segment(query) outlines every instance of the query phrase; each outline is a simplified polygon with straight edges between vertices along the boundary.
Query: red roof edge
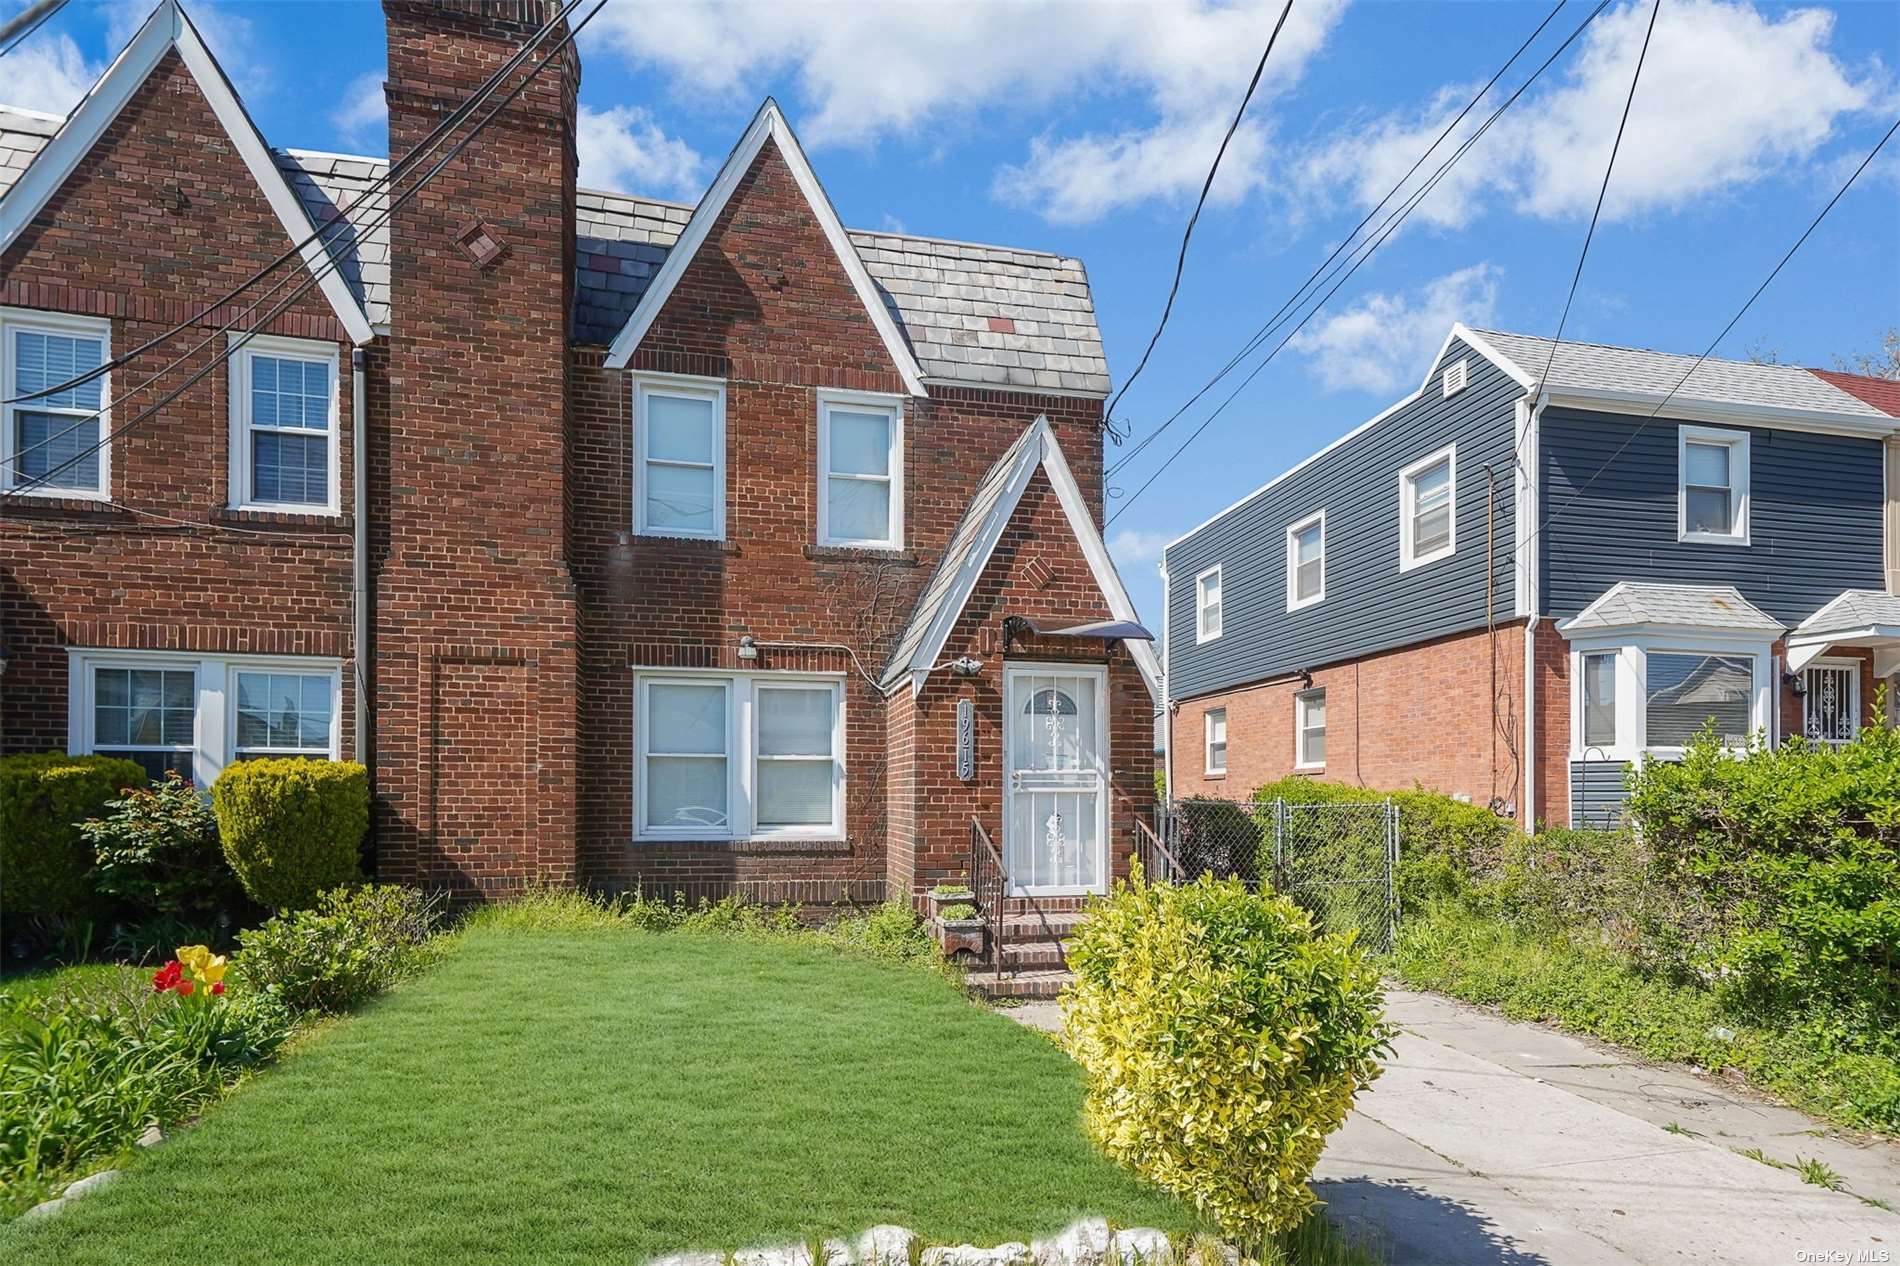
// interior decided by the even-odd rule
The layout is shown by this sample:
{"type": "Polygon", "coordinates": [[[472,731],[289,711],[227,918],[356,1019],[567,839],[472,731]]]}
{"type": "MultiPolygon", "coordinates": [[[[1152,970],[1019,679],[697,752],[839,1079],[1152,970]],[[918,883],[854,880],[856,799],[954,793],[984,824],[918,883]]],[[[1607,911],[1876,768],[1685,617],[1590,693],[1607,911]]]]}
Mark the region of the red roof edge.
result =
{"type": "Polygon", "coordinates": [[[1809,368],[1808,372],[1891,416],[1900,417],[1900,381],[1842,372],[1809,368]]]}

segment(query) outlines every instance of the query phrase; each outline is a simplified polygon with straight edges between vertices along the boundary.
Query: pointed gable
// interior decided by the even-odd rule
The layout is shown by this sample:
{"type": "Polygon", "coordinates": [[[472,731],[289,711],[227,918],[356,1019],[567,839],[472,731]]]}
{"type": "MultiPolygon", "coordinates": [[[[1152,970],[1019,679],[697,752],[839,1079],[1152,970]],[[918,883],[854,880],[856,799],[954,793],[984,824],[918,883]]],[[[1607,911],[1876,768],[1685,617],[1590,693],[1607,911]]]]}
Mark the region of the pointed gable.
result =
{"type": "MultiPolygon", "coordinates": [[[[27,237],[36,220],[74,182],[89,177],[80,167],[98,146],[111,143],[115,126],[135,103],[149,103],[151,91],[180,78],[191,81],[208,112],[207,129],[221,131],[255,183],[271,217],[299,250],[306,264],[318,277],[317,287],[352,340],[365,344],[374,334],[361,302],[331,262],[321,241],[305,241],[315,228],[230,84],[177,0],[163,0],[121,53],[0,200],[0,255],[27,237]]],[[[187,205],[191,197],[225,197],[215,181],[206,189],[186,189],[182,180],[174,190],[152,189],[154,198],[167,191],[187,205]]],[[[166,118],[166,126],[178,126],[178,120],[166,118]]]]}
{"type": "Polygon", "coordinates": [[[926,395],[921,368],[891,313],[888,296],[875,284],[776,103],[767,99],[681,231],[678,240],[610,348],[607,365],[624,369],[643,346],[714,360],[764,362],[821,359],[846,372],[895,374],[912,396],[926,395]],[[854,307],[862,312],[862,338],[811,343],[813,322],[798,319],[805,310],[830,319],[854,307]],[[757,320],[737,320],[755,312],[757,320]]]}

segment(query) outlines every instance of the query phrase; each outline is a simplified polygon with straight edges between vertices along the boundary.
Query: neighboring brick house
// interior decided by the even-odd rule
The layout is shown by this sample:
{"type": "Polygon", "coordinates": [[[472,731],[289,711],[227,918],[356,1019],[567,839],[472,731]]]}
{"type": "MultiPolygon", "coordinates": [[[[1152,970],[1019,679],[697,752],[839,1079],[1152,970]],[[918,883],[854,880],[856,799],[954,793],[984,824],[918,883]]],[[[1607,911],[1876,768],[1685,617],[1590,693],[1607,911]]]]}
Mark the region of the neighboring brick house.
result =
{"type": "MultiPolygon", "coordinates": [[[[1157,661],[1102,544],[1101,429],[1109,380],[1081,263],[1057,255],[844,229],[778,107],[768,100],[694,208],[575,188],[576,54],[564,51],[418,197],[391,199],[384,161],[268,148],[180,8],[168,0],[66,120],[0,110],[0,424],[6,495],[0,506],[0,750],[114,751],[209,782],[228,761],[267,752],[365,760],[372,772],[376,871],[474,898],[538,881],[820,903],[910,894],[970,870],[973,819],[1002,847],[1024,895],[1061,901],[1099,890],[1127,864],[1134,818],[1149,807],[1157,661]],[[226,365],[212,362],[261,290],[263,313],[317,278],[226,365]],[[19,400],[164,334],[187,327],[104,377],[39,400],[19,400]],[[200,312],[318,227],[331,230],[258,288],[200,312]],[[200,368],[210,371],[139,422],[134,417],[200,368]]],[[[555,7],[536,0],[386,0],[390,151],[405,154],[527,40],[555,7]]]]}
{"type": "Polygon", "coordinates": [[[1552,357],[1549,339],[1454,327],[1416,392],[1171,543],[1164,552],[1169,777],[1176,794],[1243,798],[1267,781],[1298,774],[1391,789],[1421,784],[1535,823],[1597,824],[1618,818],[1629,764],[1678,754],[1686,737],[1712,716],[1723,734],[1848,740],[1871,718],[1878,685],[1900,670],[1900,389],[1882,379],[1567,342],[1552,357]]]}

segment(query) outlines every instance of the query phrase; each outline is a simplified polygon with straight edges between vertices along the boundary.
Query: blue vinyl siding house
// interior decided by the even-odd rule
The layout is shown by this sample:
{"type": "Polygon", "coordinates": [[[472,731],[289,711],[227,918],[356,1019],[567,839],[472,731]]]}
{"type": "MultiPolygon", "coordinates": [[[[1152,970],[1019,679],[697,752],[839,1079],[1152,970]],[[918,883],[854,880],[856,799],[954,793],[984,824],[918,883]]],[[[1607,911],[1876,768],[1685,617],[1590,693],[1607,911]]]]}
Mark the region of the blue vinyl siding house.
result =
{"type": "Polygon", "coordinates": [[[1229,770],[1253,785],[1290,772],[1441,786],[1529,820],[1582,823],[1615,819],[1629,763],[1670,756],[1707,720],[1736,742],[1801,733],[1819,741],[1847,740],[1869,717],[1877,684],[1900,670],[1900,599],[1892,594],[1900,424],[1891,385],[1793,367],[1710,360],[1619,347],[1548,340],[1455,326],[1416,392],[1168,545],[1163,560],[1170,778],[1177,791],[1244,796],[1252,785],[1224,785],[1229,770]],[[1222,735],[1221,783],[1196,784],[1203,730],[1222,735]]]}

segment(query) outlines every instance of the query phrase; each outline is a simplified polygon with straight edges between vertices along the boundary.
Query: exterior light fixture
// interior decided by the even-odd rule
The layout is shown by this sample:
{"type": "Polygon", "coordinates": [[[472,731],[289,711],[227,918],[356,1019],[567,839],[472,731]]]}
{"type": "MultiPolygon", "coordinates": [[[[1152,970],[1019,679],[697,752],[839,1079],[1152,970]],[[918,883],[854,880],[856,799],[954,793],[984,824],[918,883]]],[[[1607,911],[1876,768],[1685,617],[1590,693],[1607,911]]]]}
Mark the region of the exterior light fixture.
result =
{"type": "Polygon", "coordinates": [[[979,675],[983,667],[983,661],[967,655],[958,658],[950,663],[949,668],[952,674],[960,677],[971,678],[979,675]]]}
{"type": "Polygon", "coordinates": [[[748,634],[742,636],[739,640],[737,655],[741,661],[756,661],[759,656],[759,648],[756,640],[752,635],[748,634]]]}

